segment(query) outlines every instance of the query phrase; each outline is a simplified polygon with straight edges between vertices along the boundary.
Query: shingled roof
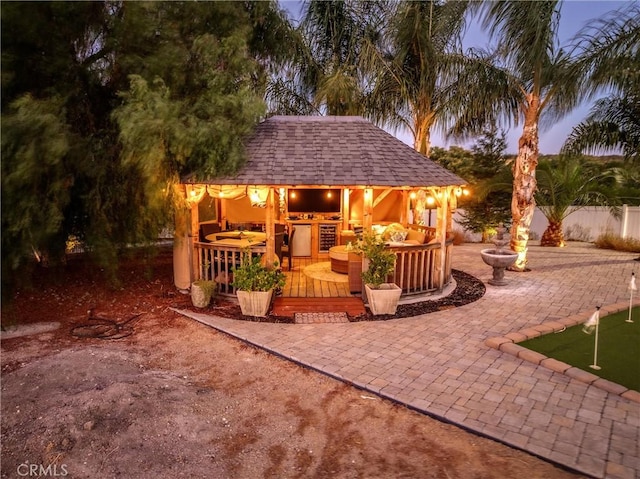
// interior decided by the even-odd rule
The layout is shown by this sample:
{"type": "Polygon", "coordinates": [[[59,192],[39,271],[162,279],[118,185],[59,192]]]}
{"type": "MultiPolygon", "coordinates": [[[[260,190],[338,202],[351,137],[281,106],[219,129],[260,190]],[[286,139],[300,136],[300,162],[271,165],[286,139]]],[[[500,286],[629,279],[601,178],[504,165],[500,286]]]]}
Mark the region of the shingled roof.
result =
{"type": "Polygon", "coordinates": [[[259,124],[245,147],[249,159],[239,173],[232,177],[214,178],[204,183],[218,185],[322,186],[336,187],[357,185],[375,187],[417,187],[465,185],[466,181],[426,157],[393,136],[361,117],[335,116],[274,116],[259,124]]]}

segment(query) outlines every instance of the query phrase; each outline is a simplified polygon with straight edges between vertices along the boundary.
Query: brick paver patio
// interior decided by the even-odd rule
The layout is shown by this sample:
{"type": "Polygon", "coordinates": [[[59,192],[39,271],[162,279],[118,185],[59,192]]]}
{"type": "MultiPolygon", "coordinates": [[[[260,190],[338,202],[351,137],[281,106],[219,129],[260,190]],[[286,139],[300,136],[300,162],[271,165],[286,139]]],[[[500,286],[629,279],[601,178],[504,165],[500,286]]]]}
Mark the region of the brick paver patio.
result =
{"type": "Polygon", "coordinates": [[[639,255],[597,249],[589,244],[571,243],[565,248],[543,248],[533,243],[529,251],[530,273],[506,272],[507,286],[498,287],[487,284],[492,275],[491,268],[482,262],[479,251],[488,245],[467,244],[454,247],[454,267],[485,281],[487,292],[482,299],[466,306],[415,317],[381,322],[286,324],[248,322],[182,311],[186,315],[250,343],[435,417],[443,419],[587,475],[599,478],[640,478],[640,406],[638,402],[571,376],[485,344],[490,338],[501,338],[538,325],[593,311],[596,305],[610,305],[629,301],[628,285],[633,271],[640,277],[640,262],[633,260],[639,255]]]}

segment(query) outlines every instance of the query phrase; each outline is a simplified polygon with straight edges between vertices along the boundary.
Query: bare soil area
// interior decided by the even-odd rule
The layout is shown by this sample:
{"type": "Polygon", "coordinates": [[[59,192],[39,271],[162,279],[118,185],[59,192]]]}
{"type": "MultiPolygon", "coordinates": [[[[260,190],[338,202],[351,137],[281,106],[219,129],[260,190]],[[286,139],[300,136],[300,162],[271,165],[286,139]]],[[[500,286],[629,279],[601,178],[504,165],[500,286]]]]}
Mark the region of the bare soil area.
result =
{"type": "MultiPolygon", "coordinates": [[[[95,478],[412,478],[570,478],[579,476],[525,453],[436,420],[268,354],[171,311],[170,307],[188,307],[191,301],[173,288],[171,251],[166,251],[153,262],[152,270],[133,260],[122,269],[123,286],[109,289],[97,273],[80,258],[70,261],[65,270],[38,270],[32,290],[20,291],[11,305],[2,305],[3,328],[54,322],[62,324],[58,329],[1,339],[1,400],[2,424],[1,477],[44,477],[95,478]],[[109,339],[86,338],[84,325],[100,323],[89,316],[111,319],[121,325],[131,320],[109,339]]],[[[213,307],[225,310],[224,303],[213,307]]]]}

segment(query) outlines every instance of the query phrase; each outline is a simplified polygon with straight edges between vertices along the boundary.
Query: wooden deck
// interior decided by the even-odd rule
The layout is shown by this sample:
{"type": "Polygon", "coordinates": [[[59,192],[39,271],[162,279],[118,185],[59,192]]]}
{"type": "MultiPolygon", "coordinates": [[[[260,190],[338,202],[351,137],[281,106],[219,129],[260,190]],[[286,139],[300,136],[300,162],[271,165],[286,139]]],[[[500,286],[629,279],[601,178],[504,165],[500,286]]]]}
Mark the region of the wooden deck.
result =
{"type": "MultiPolygon", "coordinates": [[[[443,266],[440,260],[440,244],[425,244],[396,246],[392,248],[396,255],[396,265],[392,280],[401,288],[404,296],[429,294],[442,288],[440,284],[443,277],[446,285],[451,280],[451,267],[452,239],[448,239],[446,246],[446,258],[443,266]]],[[[304,273],[304,268],[317,262],[328,262],[328,258],[316,262],[309,258],[295,257],[293,261],[293,267],[290,272],[286,261],[284,271],[287,277],[281,296],[295,298],[348,298],[354,296],[350,293],[361,288],[361,281],[357,281],[359,272],[353,271],[351,277],[352,286],[349,281],[341,282],[311,278],[304,273]]],[[[236,296],[232,281],[234,265],[242,264],[243,258],[240,248],[221,247],[211,243],[194,242],[193,263],[194,279],[214,280],[219,283],[218,294],[230,296],[236,296]]],[[[328,277],[332,274],[321,269],[313,274],[322,278],[328,277]]],[[[256,255],[264,253],[265,246],[256,246],[251,252],[256,255]]],[[[357,263],[349,261],[349,268],[357,263]]],[[[342,279],[349,279],[347,275],[342,279]]]]}
{"type": "Polygon", "coordinates": [[[286,284],[282,291],[282,295],[278,296],[274,301],[272,313],[278,316],[293,316],[297,313],[330,313],[343,312],[351,316],[357,316],[366,312],[361,297],[350,294],[349,289],[349,284],[318,280],[308,277],[303,271],[305,267],[316,262],[309,258],[293,258],[292,268],[289,272],[287,261],[283,270],[287,277],[286,284]]]}
{"type": "Polygon", "coordinates": [[[293,316],[297,313],[330,313],[343,312],[351,316],[357,316],[365,313],[365,309],[363,301],[359,297],[339,298],[304,298],[278,297],[274,300],[272,313],[278,316],[293,316]]]}
{"type": "Polygon", "coordinates": [[[286,284],[282,292],[282,297],[307,298],[344,298],[353,296],[349,291],[349,287],[348,283],[339,283],[319,280],[311,278],[305,275],[303,271],[305,267],[316,262],[309,258],[293,258],[292,267],[291,271],[288,270],[288,263],[285,259],[283,270],[287,276],[286,284]]]}

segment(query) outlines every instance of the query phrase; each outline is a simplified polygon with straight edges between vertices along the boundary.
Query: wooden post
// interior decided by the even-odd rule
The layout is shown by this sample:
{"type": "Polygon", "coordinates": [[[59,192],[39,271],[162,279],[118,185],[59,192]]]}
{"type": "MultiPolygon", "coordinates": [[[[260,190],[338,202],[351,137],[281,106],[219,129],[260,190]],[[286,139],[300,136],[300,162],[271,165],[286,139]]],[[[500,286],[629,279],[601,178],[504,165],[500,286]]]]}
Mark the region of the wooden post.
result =
{"type": "Polygon", "coordinates": [[[364,189],[363,219],[363,227],[365,231],[370,231],[373,223],[373,189],[368,187],[364,189]]]}
{"type": "Polygon", "coordinates": [[[402,190],[402,202],[400,219],[400,223],[406,227],[408,223],[410,205],[409,196],[409,192],[406,190],[402,190]]]}
{"type": "Polygon", "coordinates": [[[191,207],[191,222],[190,235],[191,261],[191,282],[199,278],[200,271],[199,273],[198,257],[194,253],[196,250],[195,243],[199,241],[199,217],[198,202],[190,201],[189,203],[191,207]]]}
{"type": "MultiPolygon", "coordinates": [[[[176,209],[175,218],[175,226],[173,246],[173,260],[174,282],[175,287],[180,290],[185,291],[189,289],[191,284],[191,259],[193,246],[189,238],[189,211],[183,204],[176,209]]],[[[177,194],[186,197],[186,193],[184,185],[176,185],[177,194]]]]}
{"type": "Polygon", "coordinates": [[[440,240],[440,263],[438,268],[439,286],[439,290],[442,291],[444,287],[445,281],[446,251],[447,221],[448,215],[449,196],[451,193],[451,187],[442,187],[436,196],[436,200],[438,207],[437,212],[436,235],[440,240]]]}
{"type": "Polygon", "coordinates": [[[350,211],[350,188],[343,188],[342,193],[343,193],[342,210],[343,214],[342,221],[342,229],[345,230],[349,229],[350,211]]]}
{"type": "Polygon", "coordinates": [[[266,232],[266,247],[265,260],[267,265],[273,265],[275,258],[275,223],[274,219],[276,215],[275,208],[275,193],[273,187],[269,187],[266,203],[265,234],[266,232]]]}
{"type": "Polygon", "coordinates": [[[227,228],[227,205],[228,201],[225,197],[220,197],[220,216],[218,220],[219,220],[220,226],[222,230],[226,230],[227,228]]]}

